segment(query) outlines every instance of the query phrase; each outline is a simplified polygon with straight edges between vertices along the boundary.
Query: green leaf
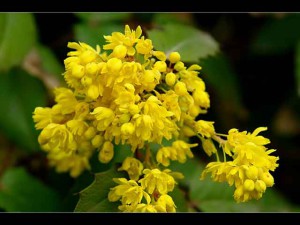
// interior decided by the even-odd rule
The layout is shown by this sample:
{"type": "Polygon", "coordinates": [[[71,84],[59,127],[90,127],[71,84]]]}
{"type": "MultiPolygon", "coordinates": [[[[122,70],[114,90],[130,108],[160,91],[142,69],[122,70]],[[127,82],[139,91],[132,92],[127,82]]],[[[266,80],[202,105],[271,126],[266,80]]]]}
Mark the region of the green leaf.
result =
{"type": "Polygon", "coordinates": [[[105,44],[107,44],[103,36],[106,35],[111,35],[112,32],[124,32],[124,26],[119,24],[111,23],[107,23],[100,26],[90,26],[85,23],[75,24],[74,29],[75,37],[76,41],[84,42],[93,47],[94,49],[98,44],[103,52],[102,47],[105,44]]]}
{"type": "Polygon", "coordinates": [[[36,31],[35,22],[32,14],[28,13],[2,13],[0,16],[0,70],[7,70],[14,66],[19,65],[25,56],[31,48],[35,43],[37,38],[36,31]]]}
{"type": "Polygon", "coordinates": [[[125,177],[125,174],[117,171],[117,169],[115,166],[110,169],[104,172],[96,173],[95,178],[92,184],[80,192],[80,198],[75,208],[75,212],[117,212],[118,208],[119,202],[109,202],[107,198],[110,188],[118,185],[111,179],[121,177],[125,177]]]}
{"type": "Polygon", "coordinates": [[[58,61],[58,60],[54,53],[49,47],[39,44],[38,46],[37,44],[37,49],[40,56],[43,70],[48,73],[47,74],[48,76],[53,75],[53,77],[59,81],[60,82],[64,82],[64,78],[63,78],[62,74],[64,71],[64,67],[62,63],[58,61]]]}
{"type": "Polygon", "coordinates": [[[60,199],[57,193],[51,189],[39,180],[26,172],[24,168],[19,167],[17,168],[13,168],[6,170],[5,174],[1,177],[0,196],[0,207],[9,212],[47,212],[60,211],[60,199]]]}
{"type": "Polygon", "coordinates": [[[254,38],[252,42],[251,49],[250,49],[253,53],[258,54],[280,54],[292,50],[300,38],[300,31],[299,27],[300,19],[300,14],[287,14],[281,18],[271,18],[265,23],[257,34],[254,38]]]}
{"type": "Polygon", "coordinates": [[[177,23],[170,23],[161,26],[161,27],[146,31],[148,35],[150,40],[152,40],[154,48],[157,50],[165,52],[167,56],[173,51],[178,51],[181,56],[181,60],[185,62],[191,62],[189,63],[197,62],[201,59],[216,54],[219,50],[219,45],[213,37],[209,34],[203,31],[197,29],[191,26],[181,24],[177,23]]]}
{"type": "Polygon", "coordinates": [[[32,114],[36,106],[45,106],[47,101],[47,93],[41,81],[36,78],[31,76],[23,70],[14,69],[9,71],[9,73],[4,73],[0,74],[0,105],[1,103],[0,112],[0,129],[6,137],[13,141],[19,146],[24,148],[24,150],[31,151],[37,151],[40,149],[37,141],[38,131],[34,127],[34,123],[32,118],[32,114]]]}
{"type": "MultiPolygon", "coordinates": [[[[77,204],[79,200],[79,195],[80,191],[81,191],[88,186],[94,181],[94,174],[89,171],[84,171],[80,176],[75,179],[73,179],[74,183],[64,187],[64,191],[68,190],[66,191],[68,192],[63,194],[64,198],[63,205],[63,210],[70,212],[74,211],[75,207],[77,204]]],[[[64,184],[65,181],[62,176],[62,181],[61,181],[56,185],[59,192],[62,188],[63,187],[59,186],[62,182],[64,184]]],[[[69,174],[66,174],[68,177],[70,179],[69,174]]]]}

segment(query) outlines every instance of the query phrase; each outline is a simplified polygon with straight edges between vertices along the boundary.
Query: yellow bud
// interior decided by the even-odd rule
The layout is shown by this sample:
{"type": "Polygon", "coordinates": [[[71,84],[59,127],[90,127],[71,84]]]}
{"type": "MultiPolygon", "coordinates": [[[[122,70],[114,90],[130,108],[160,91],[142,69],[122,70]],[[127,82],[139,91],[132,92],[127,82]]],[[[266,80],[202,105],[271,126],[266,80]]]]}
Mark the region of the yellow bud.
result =
{"type": "Polygon", "coordinates": [[[84,52],[80,55],[80,59],[83,64],[87,64],[95,60],[96,56],[97,55],[90,51],[86,51],[84,52]]]}
{"type": "Polygon", "coordinates": [[[194,136],[197,134],[192,130],[193,129],[187,126],[183,126],[181,129],[181,130],[185,136],[190,137],[194,136]]]}
{"type": "Polygon", "coordinates": [[[93,147],[98,148],[102,145],[104,141],[104,137],[100,135],[95,135],[93,139],[92,138],[92,143],[93,147]]]}
{"type": "Polygon", "coordinates": [[[187,92],[186,84],[180,81],[179,81],[175,84],[174,89],[175,93],[181,96],[184,95],[185,95],[189,92],[187,92]]]}
{"type": "Polygon", "coordinates": [[[134,125],[131,123],[124,123],[121,127],[121,133],[125,135],[130,135],[134,133],[135,129],[134,125]]]}
{"type": "Polygon", "coordinates": [[[175,84],[176,80],[177,79],[175,74],[171,72],[169,73],[167,73],[165,77],[165,82],[166,80],[167,85],[172,86],[175,84]]]}
{"type": "Polygon", "coordinates": [[[198,116],[201,110],[199,106],[193,104],[190,108],[189,111],[189,115],[193,117],[194,117],[198,116]]]}
{"type": "Polygon", "coordinates": [[[174,65],[174,69],[177,71],[180,71],[185,69],[184,63],[180,61],[179,61],[174,65]]]}
{"type": "Polygon", "coordinates": [[[153,54],[157,59],[161,61],[165,61],[166,60],[166,56],[164,52],[160,51],[154,51],[153,54]]]}
{"type": "Polygon", "coordinates": [[[156,69],[161,72],[165,72],[167,68],[167,66],[165,62],[163,61],[157,61],[156,63],[155,61],[154,68],[155,69],[156,69]]]}
{"type": "Polygon", "coordinates": [[[91,85],[93,81],[92,82],[92,78],[85,76],[81,78],[81,84],[86,87],[87,86],[91,85]]]}
{"type": "Polygon", "coordinates": [[[130,84],[131,83],[126,83],[124,86],[126,90],[127,90],[134,93],[135,90],[134,85],[130,84]]]}
{"type": "Polygon", "coordinates": [[[87,93],[88,97],[90,97],[92,99],[96,99],[99,95],[99,90],[97,86],[95,85],[91,85],[89,88],[87,93]]]}
{"type": "Polygon", "coordinates": [[[94,127],[90,127],[85,131],[84,135],[88,140],[92,139],[95,135],[96,133],[96,129],[94,127]]]}
{"type": "Polygon", "coordinates": [[[212,140],[212,139],[209,138],[209,139],[202,138],[201,141],[202,141],[202,145],[203,149],[208,156],[210,156],[213,154],[211,153],[216,153],[217,151],[217,150],[212,140]]]}
{"type": "Polygon", "coordinates": [[[123,45],[118,45],[114,48],[113,53],[114,57],[116,57],[120,59],[124,58],[126,56],[127,52],[127,48],[123,45]]]}
{"type": "Polygon", "coordinates": [[[154,72],[151,70],[146,70],[144,73],[144,78],[145,82],[149,83],[154,82],[154,72]]]}
{"type": "Polygon", "coordinates": [[[72,67],[72,75],[77,78],[81,78],[83,77],[85,72],[84,67],[84,66],[76,64],[72,67]]]}
{"type": "Polygon", "coordinates": [[[190,71],[201,70],[202,68],[202,67],[196,64],[191,65],[187,70],[190,71]]]}
{"type": "Polygon", "coordinates": [[[126,114],[122,114],[119,118],[119,121],[121,124],[129,122],[130,118],[130,114],[124,113],[126,114]]]}
{"type": "Polygon", "coordinates": [[[257,180],[255,183],[255,189],[259,192],[264,192],[266,190],[266,186],[265,182],[261,180],[257,180]]]}
{"type": "Polygon", "coordinates": [[[180,55],[178,52],[171,52],[169,58],[170,62],[172,63],[176,63],[176,62],[180,61],[181,56],[180,55]]]}
{"type": "Polygon", "coordinates": [[[244,193],[243,186],[241,185],[239,186],[238,186],[234,192],[234,199],[236,200],[240,199],[240,198],[244,193]]]}
{"type": "Polygon", "coordinates": [[[134,98],[135,102],[139,102],[141,100],[141,96],[140,98],[139,94],[136,94],[135,96],[135,100],[134,98]]]}
{"type": "Polygon", "coordinates": [[[114,151],[113,147],[114,147],[112,143],[108,141],[105,141],[99,153],[98,158],[101,163],[108,163],[110,162],[114,155],[114,151]]]}
{"type": "Polygon", "coordinates": [[[129,111],[131,115],[134,115],[139,113],[140,111],[139,107],[138,106],[138,105],[131,104],[129,107],[129,111]]]}
{"type": "Polygon", "coordinates": [[[120,59],[116,58],[112,58],[108,60],[107,63],[107,69],[111,72],[115,73],[119,72],[122,66],[122,61],[120,59]]]}
{"type": "Polygon", "coordinates": [[[210,107],[210,99],[208,93],[204,91],[199,90],[195,90],[192,95],[195,102],[195,104],[199,105],[206,108],[210,107]]]}
{"type": "Polygon", "coordinates": [[[90,62],[92,63],[88,63],[85,67],[86,71],[88,75],[94,75],[96,74],[98,70],[98,65],[94,62],[90,62]]]}
{"type": "Polygon", "coordinates": [[[246,175],[249,179],[256,180],[258,176],[258,171],[257,167],[253,166],[250,166],[248,170],[246,170],[246,175]]]}
{"type": "Polygon", "coordinates": [[[248,191],[253,191],[255,187],[254,181],[249,179],[246,179],[244,183],[244,189],[248,191]]]}
{"type": "Polygon", "coordinates": [[[143,169],[143,165],[138,159],[131,157],[126,157],[122,164],[122,166],[117,170],[120,171],[127,171],[130,178],[130,179],[135,180],[139,180],[139,178],[141,174],[143,169]]]}
{"type": "Polygon", "coordinates": [[[264,181],[267,187],[270,187],[274,185],[274,179],[272,175],[268,172],[264,172],[266,173],[262,173],[261,176],[261,180],[264,181]]]}
{"type": "Polygon", "coordinates": [[[54,115],[61,114],[62,108],[62,106],[57,104],[53,106],[51,110],[52,114],[54,115]]]}
{"type": "Polygon", "coordinates": [[[47,143],[51,137],[52,133],[50,130],[43,129],[38,137],[38,141],[40,145],[43,145],[47,143]]]}

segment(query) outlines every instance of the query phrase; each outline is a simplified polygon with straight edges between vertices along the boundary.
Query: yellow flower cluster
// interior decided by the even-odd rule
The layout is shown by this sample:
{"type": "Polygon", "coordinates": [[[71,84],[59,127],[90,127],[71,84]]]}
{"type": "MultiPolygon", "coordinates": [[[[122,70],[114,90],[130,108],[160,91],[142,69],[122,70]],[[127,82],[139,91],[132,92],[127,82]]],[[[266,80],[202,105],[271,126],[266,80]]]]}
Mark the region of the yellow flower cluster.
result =
{"type": "Polygon", "coordinates": [[[212,162],[208,164],[202,174],[201,178],[203,179],[207,173],[211,173],[211,177],[216,181],[221,182],[227,181],[229,185],[235,185],[234,199],[238,202],[244,202],[253,198],[257,199],[261,198],[267,187],[270,187],[274,185],[274,179],[269,171],[274,171],[278,164],[276,163],[279,157],[271,156],[269,155],[276,150],[271,149],[269,150],[264,146],[271,142],[262,136],[257,136],[259,132],[266,130],[266,127],[260,127],[255,129],[253,133],[247,133],[246,131],[240,132],[236,129],[229,130],[226,141],[223,142],[222,145],[224,152],[232,157],[233,161],[216,162],[212,162]]]}
{"type": "Polygon", "coordinates": [[[173,173],[168,168],[162,171],[157,168],[151,169],[144,168],[142,163],[135,158],[127,156],[119,170],[124,170],[128,172],[130,180],[123,178],[114,178],[114,180],[118,185],[112,188],[109,193],[108,198],[112,202],[120,200],[122,205],[118,206],[120,210],[126,212],[176,212],[176,206],[171,196],[167,193],[173,191],[176,184],[175,178],[182,178],[182,174],[178,173],[173,173]]]}
{"type": "MultiPolygon", "coordinates": [[[[151,39],[144,39],[140,25],[134,32],[126,24],[124,34],[119,32],[113,32],[111,36],[104,36],[108,44],[104,45],[103,49],[110,51],[101,53],[101,49],[98,45],[95,49],[84,43],[71,42],[67,45],[75,51],[70,51],[64,62],[65,66],[64,78],[70,88],[56,88],[54,92],[56,104],[51,108],[36,107],[33,117],[37,128],[42,130],[38,140],[43,149],[47,151],[49,155],[50,164],[56,166],[58,171],[69,171],[73,177],[77,177],[84,170],[90,167],[88,160],[97,148],[99,152],[99,161],[106,164],[114,157],[114,144],[129,144],[133,152],[144,147],[145,143],[161,143],[163,139],[178,138],[182,132],[181,128],[187,123],[191,123],[199,113],[204,113],[209,106],[209,97],[205,89],[205,83],[197,76],[201,67],[197,65],[193,65],[187,68],[180,60],[180,54],[172,51],[168,57],[163,52],[153,50],[151,39]]],[[[193,154],[187,150],[175,156],[170,147],[170,151],[166,149],[159,153],[160,162],[166,165],[166,158],[183,160],[186,153],[190,158],[193,154]]]]}
{"type": "Polygon", "coordinates": [[[41,130],[38,141],[42,149],[47,152],[50,165],[55,167],[58,172],[69,172],[72,177],[77,178],[84,170],[91,169],[90,159],[94,153],[98,154],[98,158],[101,163],[109,163],[115,155],[114,145],[130,145],[133,157],[127,157],[118,170],[127,172],[128,178],[113,179],[118,185],[112,188],[108,195],[109,201],[121,201],[119,209],[126,212],[176,212],[176,206],[168,192],[171,192],[176,184],[174,177],[181,178],[183,176],[161,167],[168,167],[173,160],[184,164],[187,159],[193,157],[192,148],[198,145],[188,143],[189,137],[198,136],[207,155],[217,155],[217,162],[209,163],[203,172],[202,179],[208,173],[212,173],[212,178],[216,181],[225,181],[236,186],[234,197],[238,202],[261,197],[266,188],[272,186],[274,182],[269,170],[273,171],[277,166],[276,161],[278,157],[268,155],[275,150],[268,150],[264,146],[270,140],[256,135],[265,128],[259,128],[251,134],[231,129],[225,141],[215,131],[213,121],[197,120],[199,115],[206,113],[211,104],[204,81],[198,76],[201,67],[196,64],[186,66],[181,60],[181,55],[175,51],[167,55],[163,52],[155,50],[151,40],[142,35],[142,30],[139,25],[134,31],[127,24],[123,33],[114,31],[111,35],[103,36],[108,44],[94,48],[85,43],[69,42],[68,47],[72,49],[64,61],[65,67],[64,78],[68,87],[59,87],[54,90],[55,104],[51,107],[37,107],[33,114],[36,129],[41,130]],[[232,157],[234,161],[220,162],[214,141],[219,143],[225,155],[232,157]],[[155,152],[150,147],[153,143],[160,146],[155,152]],[[171,142],[170,146],[163,145],[163,139],[171,142]],[[139,151],[146,151],[141,158],[139,151]]]}

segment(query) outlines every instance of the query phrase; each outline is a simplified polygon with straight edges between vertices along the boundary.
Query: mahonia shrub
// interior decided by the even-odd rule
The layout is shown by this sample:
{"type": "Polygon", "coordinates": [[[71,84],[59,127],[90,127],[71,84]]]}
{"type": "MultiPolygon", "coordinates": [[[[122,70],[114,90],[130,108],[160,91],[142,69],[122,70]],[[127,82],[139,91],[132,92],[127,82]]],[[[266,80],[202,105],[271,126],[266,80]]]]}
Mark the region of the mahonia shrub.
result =
{"type": "Polygon", "coordinates": [[[65,70],[63,74],[67,87],[57,87],[54,91],[56,104],[51,107],[36,107],[33,116],[36,129],[41,130],[38,141],[42,149],[47,152],[47,156],[50,165],[56,168],[57,172],[69,172],[74,179],[84,171],[91,169],[90,158],[97,151],[99,163],[107,164],[114,158],[116,145],[130,145],[132,155],[125,158],[118,170],[125,171],[126,177],[112,179],[116,185],[111,187],[108,196],[108,201],[120,203],[118,209],[124,212],[176,212],[176,204],[169,194],[183,177],[182,173],[168,169],[172,160],[183,163],[194,156],[192,148],[203,149],[208,156],[215,155],[216,161],[211,161],[199,175],[199,179],[204,179],[208,174],[215,182],[227,182],[230,186],[234,185],[235,189],[232,197],[238,202],[245,202],[252,199],[260,199],[268,187],[274,186],[274,179],[270,172],[276,170],[278,157],[270,155],[276,150],[265,147],[271,142],[263,136],[259,133],[268,129],[260,126],[252,132],[240,131],[235,128],[230,129],[226,135],[215,132],[214,121],[201,120],[201,114],[205,114],[210,106],[210,98],[204,81],[199,76],[201,66],[196,64],[187,66],[181,59],[180,53],[175,51],[168,54],[155,49],[151,40],[142,35],[142,30],[139,25],[134,31],[126,24],[124,33],[114,32],[110,35],[104,36],[107,44],[94,48],[83,42],[69,42],[68,47],[72,49],[64,60],[65,70]],[[193,136],[198,137],[200,143],[189,143],[193,136]],[[160,146],[154,152],[151,147],[151,143],[160,146]],[[168,140],[168,146],[162,140],[168,140]],[[218,157],[221,150],[222,157],[218,157]]]}

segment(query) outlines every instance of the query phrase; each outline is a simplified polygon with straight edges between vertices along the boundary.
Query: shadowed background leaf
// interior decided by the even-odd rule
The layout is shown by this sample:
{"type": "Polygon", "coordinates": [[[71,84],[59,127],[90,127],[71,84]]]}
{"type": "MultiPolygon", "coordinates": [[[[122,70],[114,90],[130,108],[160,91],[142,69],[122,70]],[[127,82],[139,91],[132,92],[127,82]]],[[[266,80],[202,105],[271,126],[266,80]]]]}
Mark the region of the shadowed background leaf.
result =
{"type": "Polygon", "coordinates": [[[199,61],[199,59],[203,58],[216,54],[219,50],[219,45],[210,34],[195,28],[191,26],[179,24],[170,23],[168,24],[164,24],[150,30],[147,30],[147,34],[152,41],[153,45],[156,50],[164,51],[167,56],[173,51],[178,51],[181,56],[181,61],[188,63],[195,63],[199,61]]]}
{"type": "Polygon", "coordinates": [[[11,67],[19,65],[25,56],[37,41],[37,37],[35,23],[33,15],[30,13],[1,13],[0,16],[0,70],[5,71],[9,70],[11,67]]]}
{"type": "Polygon", "coordinates": [[[0,196],[0,207],[8,211],[19,212],[53,212],[60,211],[61,207],[60,197],[58,196],[56,192],[36,178],[30,175],[24,168],[20,167],[17,167],[6,170],[5,174],[1,177],[0,196]]]}

